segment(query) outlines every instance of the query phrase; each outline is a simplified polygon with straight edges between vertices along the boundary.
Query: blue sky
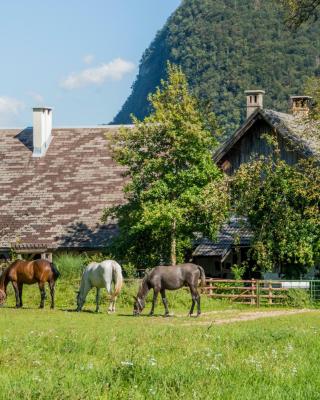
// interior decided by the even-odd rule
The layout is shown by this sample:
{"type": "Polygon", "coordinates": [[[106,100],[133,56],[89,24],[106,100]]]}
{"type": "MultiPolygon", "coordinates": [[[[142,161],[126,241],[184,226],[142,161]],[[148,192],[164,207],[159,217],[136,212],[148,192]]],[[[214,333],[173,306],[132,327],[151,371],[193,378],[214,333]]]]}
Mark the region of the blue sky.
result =
{"type": "Polygon", "coordinates": [[[92,125],[110,122],[130,93],[130,89],[138,70],[139,61],[143,53],[172,12],[179,6],[181,0],[10,0],[0,1],[0,46],[1,52],[0,75],[0,127],[22,127],[32,125],[32,106],[51,105],[54,109],[54,126],[75,126],[92,125]]]}

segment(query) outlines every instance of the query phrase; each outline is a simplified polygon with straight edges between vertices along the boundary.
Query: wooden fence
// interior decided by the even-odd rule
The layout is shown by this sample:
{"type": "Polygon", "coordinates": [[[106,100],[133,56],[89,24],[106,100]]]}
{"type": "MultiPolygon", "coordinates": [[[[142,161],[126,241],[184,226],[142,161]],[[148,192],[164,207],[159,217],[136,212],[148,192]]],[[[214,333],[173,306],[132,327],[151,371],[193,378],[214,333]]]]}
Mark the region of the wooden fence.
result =
{"type": "Polygon", "coordinates": [[[202,293],[203,293],[212,298],[228,299],[234,302],[256,306],[260,306],[261,304],[276,305],[282,304],[287,297],[287,292],[290,288],[285,286],[282,281],[248,280],[215,279],[206,279],[206,286],[202,288],[202,293]]]}

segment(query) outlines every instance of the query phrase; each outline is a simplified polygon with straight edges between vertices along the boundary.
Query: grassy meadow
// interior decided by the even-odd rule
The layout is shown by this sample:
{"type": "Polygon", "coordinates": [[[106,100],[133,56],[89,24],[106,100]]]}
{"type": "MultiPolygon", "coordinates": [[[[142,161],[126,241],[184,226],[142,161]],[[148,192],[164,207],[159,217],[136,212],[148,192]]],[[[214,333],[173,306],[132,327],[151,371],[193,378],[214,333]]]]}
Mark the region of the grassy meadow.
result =
{"type": "MultiPolygon", "coordinates": [[[[119,301],[116,315],[106,315],[107,299],[105,295],[102,299],[101,313],[94,314],[94,291],[90,295],[82,313],[73,312],[77,282],[71,283],[61,279],[57,284],[56,310],[50,310],[48,297],[45,310],[38,310],[39,295],[37,286],[24,287],[24,309],[14,310],[14,297],[11,289],[6,307],[0,308],[0,399],[191,399],[320,399],[320,313],[316,310],[300,314],[223,324],[214,324],[218,320],[233,318],[256,310],[247,306],[238,306],[203,298],[204,315],[199,318],[190,318],[186,316],[190,303],[189,294],[182,291],[170,293],[171,310],[175,316],[168,318],[162,318],[163,308],[159,301],[156,317],[147,317],[149,305],[141,317],[132,317],[132,296],[136,291],[136,286],[126,286],[119,301]]],[[[268,312],[267,308],[258,311],[268,312]]]]}

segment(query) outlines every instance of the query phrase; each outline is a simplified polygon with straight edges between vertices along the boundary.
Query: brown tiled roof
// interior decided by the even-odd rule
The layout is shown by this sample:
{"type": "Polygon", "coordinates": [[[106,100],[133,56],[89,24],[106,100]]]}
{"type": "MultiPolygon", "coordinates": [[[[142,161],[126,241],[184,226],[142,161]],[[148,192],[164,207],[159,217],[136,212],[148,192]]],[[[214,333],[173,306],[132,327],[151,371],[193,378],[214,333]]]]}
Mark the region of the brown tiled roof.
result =
{"type": "Polygon", "coordinates": [[[14,247],[18,249],[39,248],[102,248],[116,229],[115,224],[102,224],[100,220],[103,208],[121,203],[123,199],[122,189],[124,180],[122,175],[123,169],[112,160],[107,144],[106,132],[118,128],[106,127],[97,128],[73,128],[53,129],[52,134],[53,138],[46,154],[40,158],[32,158],[32,129],[18,130],[14,129],[0,130],[0,248],[14,247]]]}

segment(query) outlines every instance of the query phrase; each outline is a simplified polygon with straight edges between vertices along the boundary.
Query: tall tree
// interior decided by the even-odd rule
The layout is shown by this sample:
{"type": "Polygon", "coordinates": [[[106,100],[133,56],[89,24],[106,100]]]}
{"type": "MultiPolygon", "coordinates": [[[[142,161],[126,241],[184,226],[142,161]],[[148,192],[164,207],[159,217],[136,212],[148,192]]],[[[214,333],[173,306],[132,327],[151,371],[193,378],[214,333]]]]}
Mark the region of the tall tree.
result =
{"type": "MultiPolygon", "coordinates": [[[[313,120],[319,121],[320,119],[320,76],[319,75],[315,76],[314,76],[307,79],[306,82],[304,89],[305,94],[306,94],[312,97],[312,105],[310,115],[310,123],[313,120]]],[[[319,130],[319,125],[318,128],[319,130]]]]}
{"type": "Polygon", "coordinates": [[[168,81],[161,81],[161,85],[149,98],[153,112],[142,121],[133,117],[134,129],[122,129],[120,134],[114,136],[112,142],[113,157],[117,162],[126,167],[129,180],[125,188],[127,203],[123,205],[114,207],[105,211],[105,218],[112,216],[118,220],[120,232],[113,244],[113,251],[139,266],[149,266],[159,263],[161,257],[164,262],[170,261],[174,265],[183,259],[185,250],[191,247],[194,233],[201,232],[214,238],[220,223],[224,220],[228,207],[228,195],[223,175],[212,161],[212,153],[216,146],[216,140],[211,132],[206,129],[209,119],[212,126],[212,115],[204,119],[198,109],[196,100],[190,95],[186,78],[180,67],[168,64],[168,81]]]}
{"type": "Polygon", "coordinates": [[[305,22],[312,20],[317,20],[319,16],[319,12],[320,0],[281,0],[289,10],[289,16],[287,21],[291,27],[296,28],[305,22]]]}
{"type": "Polygon", "coordinates": [[[320,197],[319,193],[320,181],[320,173],[319,164],[313,160],[302,160],[297,164],[293,166],[288,165],[277,157],[271,157],[242,165],[233,178],[232,187],[234,204],[237,213],[247,218],[249,224],[254,234],[251,255],[261,270],[276,270],[292,278],[298,278],[319,261],[320,253],[320,197]]]}

